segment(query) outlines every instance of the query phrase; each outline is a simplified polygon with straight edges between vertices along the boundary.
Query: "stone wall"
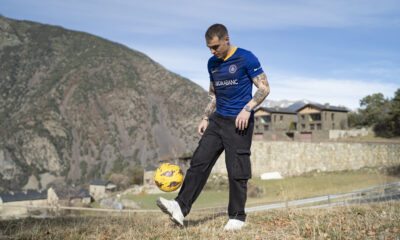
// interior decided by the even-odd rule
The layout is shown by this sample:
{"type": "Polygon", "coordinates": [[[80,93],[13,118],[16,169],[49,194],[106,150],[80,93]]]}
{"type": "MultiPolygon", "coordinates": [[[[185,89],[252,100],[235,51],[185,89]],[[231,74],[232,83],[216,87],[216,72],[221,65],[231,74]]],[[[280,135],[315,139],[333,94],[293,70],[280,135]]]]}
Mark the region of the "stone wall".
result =
{"type": "Polygon", "coordinates": [[[23,206],[47,206],[47,199],[40,199],[36,200],[19,201],[11,202],[6,202],[1,204],[0,207],[0,219],[3,218],[13,217],[17,216],[26,215],[29,213],[29,209],[25,207],[20,207],[23,206]]]}
{"type": "Polygon", "coordinates": [[[90,185],[89,188],[89,192],[91,196],[92,196],[95,201],[99,201],[101,199],[107,197],[106,191],[106,187],[104,186],[94,185],[90,185]]]}
{"type": "Polygon", "coordinates": [[[348,137],[359,137],[368,136],[369,133],[367,129],[363,128],[359,129],[345,130],[330,130],[329,133],[329,139],[350,138],[348,137]]]}
{"type": "MultiPolygon", "coordinates": [[[[327,171],[356,170],[365,167],[387,167],[400,165],[400,144],[390,143],[349,143],[327,142],[291,142],[275,141],[271,142],[265,141],[253,141],[251,151],[252,153],[251,157],[253,177],[259,177],[261,173],[270,172],[279,172],[284,176],[292,176],[297,175],[315,170],[327,171]]],[[[225,160],[224,152],[217,161],[216,165],[214,166],[213,173],[226,173],[225,160]]]]}

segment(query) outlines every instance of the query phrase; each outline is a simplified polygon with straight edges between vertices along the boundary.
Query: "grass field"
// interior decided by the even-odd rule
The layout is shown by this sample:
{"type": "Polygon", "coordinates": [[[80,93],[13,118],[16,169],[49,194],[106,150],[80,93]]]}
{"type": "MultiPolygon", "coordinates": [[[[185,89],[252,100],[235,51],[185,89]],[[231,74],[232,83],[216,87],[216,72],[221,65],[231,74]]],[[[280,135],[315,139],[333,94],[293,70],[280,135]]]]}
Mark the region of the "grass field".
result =
{"type": "MultiPolygon", "coordinates": [[[[254,178],[249,181],[252,185],[261,188],[263,192],[257,197],[249,197],[246,205],[254,205],[268,202],[293,200],[329,194],[343,193],[363,188],[400,181],[400,175],[389,175],[381,170],[373,169],[362,169],[364,170],[320,173],[314,172],[306,175],[277,180],[270,180],[266,181],[259,178],[254,178]]],[[[218,182],[209,181],[207,189],[201,193],[198,199],[193,205],[193,209],[212,207],[216,206],[221,207],[227,206],[228,196],[228,189],[226,184],[222,184],[218,182]]],[[[158,209],[155,202],[158,197],[162,196],[168,199],[172,199],[177,196],[177,192],[172,193],[139,195],[128,195],[123,197],[136,201],[141,204],[142,209],[158,209]]],[[[222,179],[221,182],[227,182],[222,179]]]]}
{"type": "MultiPolygon", "coordinates": [[[[47,218],[28,218],[16,220],[0,220],[0,239],[400,239],[400,202],[396,201],[319,209],[284,209],[253,212],[248,213],[247,224],[243,231],[234,233],[222,231],[227,221],[227,215],[218,209],[201,209],[208,207],[221,207],[226,210],[228,196],[227,187],[223,177],[213,177],[207,184],[206,190],[202,192],[192,211],[185,219],[185,227],[181,228],[173,224],[165,214],[155,212],[149,213],[103,213],[82,211],[82,212],[73,211],[74,216],[70,216],[47,218]]],[[[365,170],[324,173],[313,172],[306,175],[278,180],[263,181],[256,178],[250,180],[251,185],[263,190],[259,197],[249,198],[247,206],[265,204],[269,202],[291,200],[328,194],[342,193],[362,188],[400,181],[400,176],[376,169],[363,169],[365,170]]],[[[128,195],[124,196],[140,203],[143,209],[156,209],[155,201],[160,195],[172,200],[178,192],[161,194],[128,195]]]]}
{"type": "Polygon", "coordinates": [[[41,219],[30,218],[15,220],[0,221],[0,239],[115,239],[280,239],[400,239],[400,202],[386,202],[384,203],[313,210],[278,210],[249,213],[247,217],[247,225],[241,232],[226,232],[222,229],[227,220],[227,216],[207,211],[189,215],[185,220],[185,227],[178,227],[169,220],[167,216],[161,213],[140,213],[129,215],[119,215],[95,217],[61,217],[41,219]]]}

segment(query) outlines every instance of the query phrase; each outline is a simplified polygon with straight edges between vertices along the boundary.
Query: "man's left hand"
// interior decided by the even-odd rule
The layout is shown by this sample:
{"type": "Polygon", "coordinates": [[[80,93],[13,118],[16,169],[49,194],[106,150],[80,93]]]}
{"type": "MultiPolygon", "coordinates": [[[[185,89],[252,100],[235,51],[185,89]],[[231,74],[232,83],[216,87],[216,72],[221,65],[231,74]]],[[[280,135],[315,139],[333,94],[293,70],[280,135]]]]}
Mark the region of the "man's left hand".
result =
{"type": "Polygon", "coordinates": [[[249,120],[251,114],[252,113],[245,110],[243,108],[240,113],[238,115],[235,122],[236,128],[240,129],[238,130],[243,130],[247,128],[248,124],[248,120],[249,120]]]}

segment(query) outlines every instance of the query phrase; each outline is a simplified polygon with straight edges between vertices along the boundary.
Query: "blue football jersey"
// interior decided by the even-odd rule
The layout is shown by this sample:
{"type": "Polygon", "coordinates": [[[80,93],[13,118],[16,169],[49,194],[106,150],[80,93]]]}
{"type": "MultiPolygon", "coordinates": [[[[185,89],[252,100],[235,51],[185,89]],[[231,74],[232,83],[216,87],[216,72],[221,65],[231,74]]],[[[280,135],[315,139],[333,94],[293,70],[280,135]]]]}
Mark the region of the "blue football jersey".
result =
{"type": "MultiPolygon", "coordinates": [[[[208,64],[208,69],[210,76],[210,81],[214,83],[216,98],[216,113],[225,116],[236,117],[247,103],[252,99],[252,87],[253,83],[251,79],[264,72],[263,71],[257,58],[249,51],[235,47],[233,51],[224,59],[219,59],[214,56],[209,59],[208,64]]],[[[250,115],[253,117],[254,113],[250,115]]]]}

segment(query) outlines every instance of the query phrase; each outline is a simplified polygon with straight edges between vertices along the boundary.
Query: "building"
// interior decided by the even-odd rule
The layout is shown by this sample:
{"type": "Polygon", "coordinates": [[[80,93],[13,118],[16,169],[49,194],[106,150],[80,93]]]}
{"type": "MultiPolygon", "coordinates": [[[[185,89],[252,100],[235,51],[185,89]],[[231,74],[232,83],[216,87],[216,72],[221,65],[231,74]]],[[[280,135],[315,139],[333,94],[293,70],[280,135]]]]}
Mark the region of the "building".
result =
{"type": "Polygon", "coordinates": [[[329,139],[329,130],[344,130],[348,129],[348,120],[347,116],[348,110],[341,107],[331,106],[328,104],[323,105],[319,104],[308,104],[297,110],[298,121],[297,123],[299,135],[298,134],[298,139],[304,141],[310,141],[313,139],[317,140],[320,139],[329,139]]]}
{"type": "Polygon", "coordinates": [[[0,194],[0,215],[3,217],[7,217],[20,215],[24,215],[28,214],[30,209],[24,206],[47,206],[48,203],[47,198],[47,190],[41,191],[41,192],[34,190],[29,190],[22,192],[9,192],[0,194]]]}
{"type": "Polygon", "coordinates": [[[91,197],[88,191],[84,189],[78,190],[68,186],[64,186],[66,187],[52,187],[48,189],[48,204],[52,206],[60,205],[65,206],[84,206],[90,204],[91,200],[91,197]]]}
{"type": "Polygon", "coordinates": [[[158,167],[152,166],[148,166],[144,168],[143,180],[143,184],[148,185],[153,185],[155,184],[154,179],[154,175],[157,168],[158,167]]]}
{"type": "Polygon", "coordinates": [[[98,180],[94,180],[96,181],[91,182],[89,188],[89,192],[95,201],[99,201],[99,200],[108,196],[108,193],[113,191],[116,189],[116,185],[111,183],[110,181],[98,180]]]}
{"type": "Polygon", "coordinates": [[[264,139],[268,140],[289,139],[293,139],[294,135],[294,131],[296,130],[297,120],[297,114],[296,112],[286,108],[278,108],[280,107],[270,108],[260,107],[255,111],[254,120],[255,120],[254,135],[255,140],[260,140],[264,139]]]}
{"type": "Polygon", "coordinates": [[[254,140],[294,140],[307,141],[329,139],[331,129],[332,130],[344,130],[348,129],[347,109],[341,107],[331,106],[328,104],[323,105],[311,103],[304,106],[295,111],[285,108],[281,108],[277,107],[273,108],[266,108],[262,107],[257,109],[255,113],[255,117],[254,140]]]}

